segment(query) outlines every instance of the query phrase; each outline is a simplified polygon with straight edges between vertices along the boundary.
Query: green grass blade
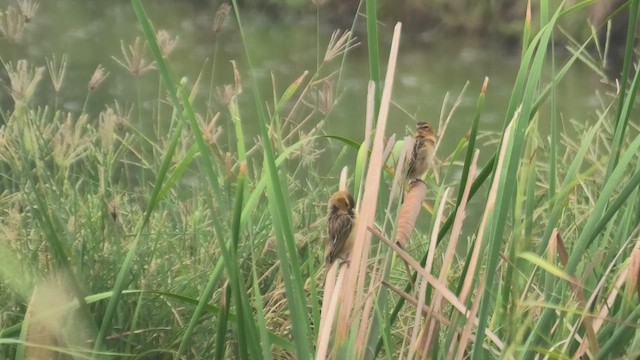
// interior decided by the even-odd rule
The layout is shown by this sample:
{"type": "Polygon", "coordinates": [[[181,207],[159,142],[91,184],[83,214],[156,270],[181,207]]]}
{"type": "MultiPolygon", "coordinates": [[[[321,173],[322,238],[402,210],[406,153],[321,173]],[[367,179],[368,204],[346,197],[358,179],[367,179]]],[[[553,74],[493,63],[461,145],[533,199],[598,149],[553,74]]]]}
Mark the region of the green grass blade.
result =
{"type": "Polygon", "coordinates": [[[576,180],[580,168],[586,155],[590,148],[594,138],[600,128],[600,122],[589,130],[585,136],[568,169],[563,183],[560,190],[555,196],[553,201],[554,205],[551,211],[544,231],[541,237],[541,243],[539,247],[538,255],[540,256],[547,250],[548,242],[551,236],[553,230],[557,225],[560,220],[563,211],[568,197],[571,193],[576,185],[578,184],[576,180]]]}
{"type": "Polygon", "coordinates": [[[634,46],[640,0],[631,0],[630,3],[628,28],[627,33],[623,67],[621,80],[618,112],[616,118],[617,120],[615,133],[611,151],[612,158],[609,162],[607,169],[607,177],[609,177],[617,163],[623,137],[629,121],[628,116],[625,112],[625,108],[629,109],[628,103],[633,101],[635,97],[635,93],[637,89],[638,72],[633,82],[631,93],[627,97],[626,88],[632,66],[634,54],[634,46]]]}
{"type": "MultiPolygon", "coordinates": [[[[221,299],[221,306],[217,321],[217,329],[215,346],[214,359],[222,360],[225,359],[226,349],[226,345],[225,341],[228,330],[229,331],[227,326],[229,319],[231,293],[227,288],[223,292],[221,299]]],[[[205,298],[204,297],[205,290],[202,297],[198,302],[198,307],[202,304],[203,311],[206,302],[201,300],[205,298]]],[[[180,346],[182,348],[185,343],[185,339],[190,338],[191,334],[185,333],[185,335],[180,346]]],[[[197,319],[196,316],[198,309],[196,308],[192,317],[192,319],[197,319]]],[[[176,356],[177,359],[184,351],[179,350],[176,356]]],[[[189,331],[190,323],[186,331],[189,331]]]]}
{"type": "Polygon", "coordinates": [[[378,117],[381,95],[380,66],[379,46],[377,24],[377,0],[366,0],[366,21],[368,42],[367,40],[370,78],[375,83],[374,96],[374,127],[378,117]]]}
{"type": "MultiPolygon", "coordinates": [[[[456,207],[459,206],[468,178],[469,170],[475,149],[475,143],[476,143],[479,125],[481,115],[484,110],[485,98],[488,82],[488,78],[486,78],[477,101],[475,113],[468,138],[467,149],[459,185],[458,186],[458,192],[456,204],[456,207]]],[[[456,213],[457,209],[451,212],[456,213]]]]}
{"type": "MultiPolygon", "coordinates": [[[[536,52],[526,53],[522,63],[523,67],[530,62],[527,58],[527,54],[532,57],[531,67],[522,98],[518,97],[519,89],[515,87],[512,97],[512,103],[509,107],[515,107],[516,104],[522,103],[522,113],[515,120],[512,136],[509,143],[504,163],[504,170],[500,178],[496,200],[495,215],[492,220],[491,228],[488,234],[489,238],[487,269],[497,269],[498,262],[507,218],[510,212],[512,200],[515,188],[515,183],[507,180],[516,178],[521,156],[526,127],[532,115],[532,109],[537,89],[541,79],[544,61],[553,30],[563,5],[560,5],[548,24],[541,30],[536,52]]],[[[488,286],[484,289],[479,311],[477,336],[474,343],[472,359],[477,360],[484,356],[483,344],[490,310],[490,305],[493,301],[492,287],[488,286]]],[[[486,275],[486,284],[494,283],[495,271],[488,271],[486,275]]],[[[505,124],[512,120],[507,118],[505,124]]]]}
{"type": "Polygon", "coordinates": [[[311,352],[310,325],[306,309],[306,299],[298,254],[290,218],[291,213],[287,205],[283,191],[284,187],[279,176],[267,127],[268,122],[258,84],[253,71],[253,67],[247,40],[244,31],[238,5],[236,0],[232,0],[234,10],[245,49],[245,53],[249,67],[252,71],[250,77],[258,116],[257,117],[264,154],[264,164],[266,168],[266,173],[269,178],[267,189],[270,210],[276,235],[276,247],[284,280],[285,290],[287,295],[289,310],[291,315],[292,331],[296,348],[296,355],[298,359],[311,359],[311,352]]]}

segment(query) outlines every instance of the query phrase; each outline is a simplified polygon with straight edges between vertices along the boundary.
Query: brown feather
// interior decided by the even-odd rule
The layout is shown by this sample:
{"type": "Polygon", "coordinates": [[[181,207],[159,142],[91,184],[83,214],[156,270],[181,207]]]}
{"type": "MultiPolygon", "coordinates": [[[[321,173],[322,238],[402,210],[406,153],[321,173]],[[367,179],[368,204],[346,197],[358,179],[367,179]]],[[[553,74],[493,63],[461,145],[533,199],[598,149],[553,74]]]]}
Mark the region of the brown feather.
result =
{"type": "Polygon", "coordinates": [[[327,234],[327,249],[326,262],[327,266],[331,264],[338,258],[346,261],[353,245],[352,234],[355,228],[356,215],[354,209],[355,206],[353,198],[348,192],[342,191],[338,191],[331,196],[328,205],[327,234]]]}
{"type": "Polygon", "coordinates": [[[408,165],[407,178],[409,180],[419,178],[421,178],[427,170],[433,166],[434,155],[437,138],[433,129],[427,122],[418,122],[416,126],[416,132],[414,136],[415,141],[410,160],[408,165]]]}

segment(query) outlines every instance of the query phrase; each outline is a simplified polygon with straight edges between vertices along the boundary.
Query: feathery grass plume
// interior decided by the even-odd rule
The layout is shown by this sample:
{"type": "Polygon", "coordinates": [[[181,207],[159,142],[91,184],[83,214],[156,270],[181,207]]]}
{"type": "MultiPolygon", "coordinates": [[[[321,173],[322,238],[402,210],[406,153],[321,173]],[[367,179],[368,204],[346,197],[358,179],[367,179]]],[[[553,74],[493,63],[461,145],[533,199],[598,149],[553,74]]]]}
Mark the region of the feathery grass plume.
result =
{"type": "Polygon", "coordinates": [[[100,112],[98,116],[98,120],[100,124],[100,144],[102,147],[102,151],[106,154],[110,153],[113,149],[113,145],[115,141],[116,133],[115,135],[116,124],[118,121],[118,117],[115,112],[111,107],[107,106],[107,109],[100,112]]]}
{"type": "Polygon", "coordinates": [[[30,0],[19,0],[18,5],[22,14],[24,18],[24,23],[29,23],[33,18],[37,12],[38,9],[40,4],[38,2],[30,0]]]}
{"type": "Polygon", "coordinates": [[[9,6],[4,12],[0,12],[0,33],[12,43],[19,43],[22,39],[24,34],[25,24],[25,18],[19,9],[13,6],[9,6]]]}
{"type": "Polygon", "coordinates": [[[101,64],[98,64],[88,83],[88,89],[89,91],[93,91],[97,89],[103,81],[107,78],[109,74],[101,64]]]}
{"type": "Polygon", "coordinates": [[[59,359],[62,353],[75,354],[85,352],[88,341],[85,321],[78,314],[78,300],[71,296],[70,286],[63,276],[58,275],[39,282],[33,289],[20,336],[24,342],[18,350],[18,358],[31,359],[59,359]]]}
{"type": "Polygon", "coordinates": [[[211,145],[216,145],[217,147],[219,137],[222,133],[222,127],[218,123],[220,116],[220,112],[217,112],[207,125],[202,118],[203,117],[198,116],[198,122],[200,126],[205,142],[211,145]]]}
{"type": "Polygon", "coordinates": [[[333,108],[336,102],[334,89],[334,85],[332,81],[328,79],[323,79],[321,89],[318,93],[319,95],[318,110],[321,114],[326,116],[333,108]]]}
{"type": "Polygon", "coordinates": [[[121,51],[123,58],[122,60],[112,56],[114,60],[133,75],[138,76],[156,69],[156,64],[155,60],[150,61],[145,59],[145,55],[147,46],[147,42],[139,37],[136,37],[132,45],[125,46],[124,41],[121,41],[121,51]]]}
{"type": "Polygon", "coordinates": [[[161,51],[163,58],[168,58],[169,56],[177,46],[179,40],[179,36],[172,38],[170,34],[165,30],[159,30],[156,35],[157,41],[161,51]]]}
{"type": "Polygon", "coordinates": [[[9,77],[11,88],[10,93],[16,104],[16,113],[20,107],[24,107],[32,98],[35,92],[38,83],[42,78],[45,68],[43,67],[36,67],[30,66],[27,60],[21,59],[14,65],[11,61],[4,65],[9,77]]]}
{"type": "Polygon", "coordinates": [[[73,163],[85,156],[90,149],[89,148],[92,141],[91,137],[87,135],[87,128],[88,114],[81,114],[77,121],[73,121],[73,115],[68,113],[64,122],[53,137],[53,158],[57,165],[64,169],[69,167],[73,163]]]}
{"type": "Polygon", "coordinates": [[[115,130],[124,128],[128,123],[131,112],[133,108],[132,107],[125,113],[120,107],[118,103],[116,102],[114,107],[108,106],[99,115],[99,136],[102,149],[107,155],[112,152],[117,136],[115,130]]]}
{"type": "Polygon", "coordinates": [[[218,8],[215,14],[213,23],[212,28],[215,34],[218,34],[222,29],[230,13],[231,7],[228,3],[222,3],[218,8]]]}
{"type": "Polygon", "coordinates": [[[233,85],[229,84],[225,84],[224,86],[220,87],[217,88],[217,97],[220,104],[226,107],[228,106],[236,95],[236,91],[233,85]]]}
{"type": "Polygon", "coordinates": [[[45,59],[47,64],[47,68],[53,85],[56,93],[58,93],[62,86],[67,67],[68,61],[68,54],[64,53],[59,63],[54,53],[51,58],[47,57],[45,59]]]}
{"type": "Polygon", "coordinates": [[[361,43],[356,42],[356,38],[351,36],[351,31],[346,31],[341,36],[341,30],[335,30],[332,34],[324,56],[324,62],[330,61],[334,58],[343,54],[361,43]]]}
{"type": "Polygon", "coordinates": [[[57,296],[51,296],[51,288],[47,289],[44,285],[36,285],[33,290],[29,304],[28,304],[22,331],[22,336],[27,346],[23,349],[24,359],[56,359],[59,354],[52,348],[60,346],[59,331],[64,325],[64,312],[53,314],[48,314],[51,310],[57,308],[48,301],[55,301],[61,299],[57,296]]]}
{"type": "Polygon", "coordinates": [[[412,179],[408,186],[409,188],[400,209],[397,224],[396,242],[402,247],[406,247],[409,241],[418,216],[422,207],[422,203],[426,195],[427,187],[423,180],[417,179],[412,179]]]}

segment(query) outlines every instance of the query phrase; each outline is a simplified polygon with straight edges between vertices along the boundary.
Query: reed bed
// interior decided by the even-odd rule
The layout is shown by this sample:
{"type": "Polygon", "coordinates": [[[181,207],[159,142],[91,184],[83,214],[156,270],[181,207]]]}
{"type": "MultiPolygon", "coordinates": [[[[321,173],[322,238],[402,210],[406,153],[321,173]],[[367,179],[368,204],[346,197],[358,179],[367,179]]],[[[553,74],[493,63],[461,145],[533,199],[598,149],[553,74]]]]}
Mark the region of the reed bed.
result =
{"type": "MultiPolygon", "coordinates": [[[[521,63],[494,152],[486,164],[479,161],[485,99],[491,95],[490,78],[478,86],[475,117],[461,120],[455,111],[461,100],[445,101],[437,128],[439,141],[459,142],[454,152],[445,155],[436,144],[439,165],[420,180],[406,181],[405,159],[413,150],[413,138],[387,132],[397,60],[401,55],[402,23],[394,25],[389,53],[379,45],[376,0],[366,0],[366,39],[356,39],[350,31],[336,31],[330,39],[318,38],[315,70],[294,75],[282,94],[272,78],[273,96],[263,96],[241,11],[235,0],[219,9],[213,28],[217,35],[227,17],[233,16],[245,51],[244,67],[232,62],[233,84],[219,84],[204,69],[195,80],[175,75],[169,56],[177,38],[155,29],[140,0],[131,0],[142,32],[115,60],[134,77],[154,72],[159,84],[149,133],[139,97],[130,109],[114,101],[95,117],[85,110],[88,99],[110,73],[99,65],[87,86],[83,109],[77,113],[39,104],[35,91],[50,79],[56,100],[70,67],[66,56],[43,59],[1,59],[8,76],[7,90],[13,106],[1,110],[0,149],[0,358],[158,358],[433,359],[634,358],[640,355],[639,304],[640,243],[637,210],[640,179],[640,138],[633,114],[640,73],[633,65],[633,37],[640,0],[629,1],[629,36],[617,92],[604,96],[594,121],[568,121],[559,127],[557,86],[578,60],[597,67],[585,49],[598,39],[571,42],[569,59],[556,58],[552,50],[562,19],[584,12],[589,0],[553,8],[550,1],[536,3],[540,24],[532,24],[530,1],[523,19],[521,63]],[[363,130],[363,142],[324,132],[324,122],[339,111],[340,76],[352,48],[366,42],[370,71],[365,120],[350,119],[363,130]],[[358,219],[350,260],[324,268],[326,200],[337,189],[349,191],[355,197],[358,219]],[[315,159],[331,155],[326,144],[357,155],[352,165],[339,156],[328,182],[315,166],[315,159]],[[464,122],[470,131],[462,138],[452,140],[446,129],[450,122],[464,122]],[[253,115],[239,104],[242,97],[253,98],[253,115]],[[539,133],[543,121],[552,124],[549,135],[539,133]],[[477,218],[468,215],[475,202],[481,204],[477,218]],[[250,138],[247,127],[258,128],[258,138],[250,138]]],[[[38,8],[33,1],[21,0],[20,7],[3,10],[0,25],[4,41],[19,42],[38,8]]]]}

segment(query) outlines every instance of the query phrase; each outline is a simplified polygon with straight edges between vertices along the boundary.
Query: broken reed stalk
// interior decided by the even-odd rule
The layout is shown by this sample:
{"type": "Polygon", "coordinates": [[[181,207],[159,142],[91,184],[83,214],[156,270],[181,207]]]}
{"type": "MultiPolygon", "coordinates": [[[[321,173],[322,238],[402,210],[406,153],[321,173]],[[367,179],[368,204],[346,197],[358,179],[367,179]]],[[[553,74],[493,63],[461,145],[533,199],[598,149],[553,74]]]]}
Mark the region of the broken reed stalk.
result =
{"type": "Polygon", "coordinates": [[[493,213],[495,206],[500,176],[503,169],[503,165],[511,135],[514,120],[520,116],[521,108],[519,107],[514,114],[512,120],[506,128],[503,134],[502,145],[498,154],[497,164],[494,176],[483,213],[480,224],[469,265],[469,270],[463,282],[462,288],[458,297],[462,303],[466,303],[467,298],[471,292],[471,287],[473,284],[478,261],[480,256],[480,252],[484,238],[484,234],[489,216],[493,213]]]}
{"type": "MultiPolygon", "coordinates": [[[[391,188],[387,208],[386,210],[387,214],[391,213],[391,208],[394,203],[393,201],[397,196],[397,194],[401,191],[402,185],[406,180],[406,170],[407,160],[410,156],[414,146],[415,140],[412,136],[406,136],[404,140],[403,146],[399,157],[396,162],[394,177],[391,188]]],[[[386,223],[387,219],[385,217],[385,226],[382,226],[384,230],[386,227],[386,223]]],[[[397,241],[397,235],[396,238],[397,241]]]]}
{"type": "MultiPolygon", "coordinates": [[[[597,297],[604,295],[602,291],[605,286],[606,275],[610,273],[618,264],[623,263],[623,269],[618,276],[614,284],[610,287],[611,291],[604,304],[601,305],[600,311],[593,321],[593,330],[597,333],[600,329],[609,315],[609,311],[613,308],[615,302],[625,282],[627,282],[633,274],[628,274],[634,269],[633,264],[633,260],[640,252],[640,237],[637,237],[637,233],[640,226],[638,226],[632,235],[627,241],[636,238],[634,246],[634,250],[630,255],[631,259],[623,262],[619,259],[623,252],[626,246],[622,246],[615,258],[614,258],[605,272],[601,277],[601,280],[596,287],[587,303],[587,308],[591,308],[597,297]]],[[[580,344],[572,359],[580,359],[584,358],[589,347],[589,340],[587,339],[580,344]]],[[[590,316],[586,314],[582,316],[590,316]]],[[[635,276],[638,276],[636,272],[635,276]]]]}
{"type": "MultiPolygon", "coordinates": [[[[423,354],[427,354],[430,353],[428,338],[428,333],[424,331],[427,330],[430,322],[430,317],[428,317],[424,328],[420,329],[420,325],[422,317],[416,318],[414,330],[414,334],[420,333],[420,340],[416,343],[412,341],[412,347],[417,353],[419,357],[423,357],[423,354]]],[[[429,254],[435,254],[436,250],[438,233],[439,233],[441,222],[436,220],[441,218],[442,218],[443,214],[449,195],[451,188],[447,188],[441,198],[431,235],[429,250],[429,254]]],[[[421,307],[425,303],[427,284],[426,279],[423,279],[423,285],[421,288],[420,299],[421,297],[420,305],[421,307]]],[[[425,265],[425,272],[432,274],[431,270],[433,263],[428,261],[425,265]]],[[[430,257],[433,261],[434,256],[430,257]]],[[[413,358],[413,356],[409,356],[409,358],[413,358]]],[[[442,283],[446,283],[444,280],[442,283]]]]}
{"type": "MultiPolygon", "coordinates": [[[[479,155],[479,151],[475,150],[470,166],[465,187],[463,190],[463,195],[458,206],[452,227],[448,245],[440,269],[439,280],[445,283],[454,258],[461,232],[472,182],[475,177],[477,168],[477,162],[479,155]]],[[[426,340],[426,344],[432,344],[437,337],[437,328],[436,323],[437,319],[431,318],[429,328],[430,329],[426,340]]],[[[434,313],[440,313],[443,307],[442,296],[437,292],[432,299],[432,306],[434,313]]],[[[437,221],[435,225],[440,225],[437,221]]],[[[438,230],[434,230],[437,235],[438,230]]]]}
{"type": "MultiPolygon", "coordinates": [[[[557,254],[563,267],[566,267],[568,260],[568,253],[564,244],[562,237],[559,233],[557,228],[554,228],[552,232],[551,237],[548,243],[549,244],[548,259],[550,263],[555,263],[557,254]]],[[[587,316],[582,316],[582,322],[590,348],[592,354],[599,354],[599,345],[592,323],[591,317],[587,316]]],[[[573,274],[573,282],[569,283],[569,285],[573,291],[579,307],[587,311],[587,306],[582,284],[580,284],[580,280],[573,274]]]]}
{"type": "MultiPolygon", "coordinates": [[[[472,333],[474,325],[473,322],[467,321],[463,329],[460,339],[459,345],[457,351],[457,359],[460,360],[464,359],[466,356],[466,350],[469,344],[469,342],[473,337],[472,333]]],[[[471,309],[469,315],[470,318],[476,318],[481,302],[482,296],[476,296],[472,302],[471,309]]],[[[479,280],[478,289],[478,293],[482,293],[484,289],[485,283],[485,278],[483,275],[479,280]]],[[[454,354],[452,352],[455,346],[455,336],[451,344],[450,351],[448,355],[452,358],[454,354]]]]}
{"type": "MultiPolygon", "coordinates": [[[[353,304],[363,304],[364,284],[366,276],[366,269],[370,247],[371,233],[366,229],[374,224],[380,185],[381,174],[384,163],[382,156],[384,144],[384,135],[390,106],[401,31],[401,23],[397,23],[394,29],[393,37],[387,70],[372,150],[366,177],[360,215],[356,231],[355,242],[350,261],[350,266],[347,271],[347,278],[343,291],[340,311],[335,340],[338,349],[345,344],[348,330],[353,323],[358,323],[361,318],[371,316],[357,311],[352,317],[353,304]]],[[[363,353],[365,344],[356,344],[356,357],[360,358],[363,353]]]]}
{"type": "MultiPolygon", "coordinates": [[[[412,257],[395,243],[387,239],[383,235],[379,238],[386,244],[404,260],[421,276],[434,288],[435,292],[440,292],[445,300],[449,302],[453,308],[465,317],[469,321],[473,322],[476,327],[478,323],[478,317],[471,317],[469,311],[463,302],[460,301],[452,291],[448,288],[446,284],[437,279],[432,275],[424,270],[417,260],[412,257]]],[[[499,337],[488,328],[485,328],[485,337],[495,345],[496,349],[489,347],[488,344],[484,344],[484,348],[485,348],[492,352],[497,356],[499,356],[505,348],[505,345],[499,337]]]]}

